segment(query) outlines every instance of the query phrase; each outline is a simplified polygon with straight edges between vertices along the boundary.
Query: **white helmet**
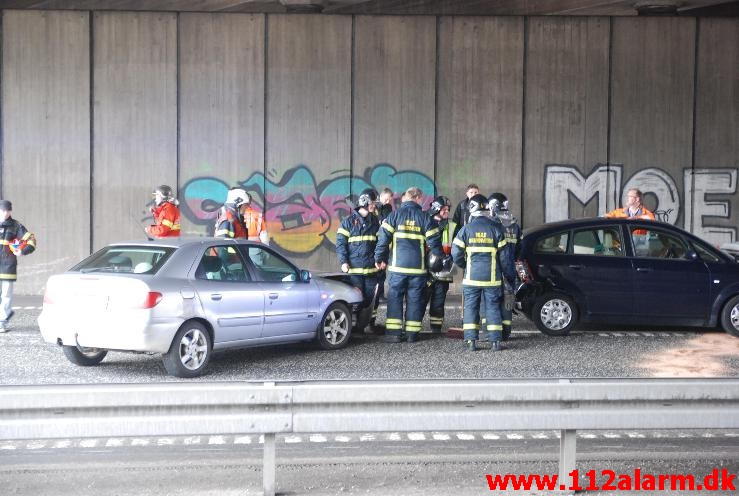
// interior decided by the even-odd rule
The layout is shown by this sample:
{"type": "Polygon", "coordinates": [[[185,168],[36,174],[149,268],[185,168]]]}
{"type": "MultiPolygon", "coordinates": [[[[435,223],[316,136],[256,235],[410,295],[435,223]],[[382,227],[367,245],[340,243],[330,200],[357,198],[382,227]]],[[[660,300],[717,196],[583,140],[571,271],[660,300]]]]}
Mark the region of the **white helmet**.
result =
{"type": "Polygon", "coordinates": [[[228,191],[226,200],[225,204],[231,204],[235,207],[239,207],[241,205],[250,203],[251,199],[248,193],[244,189],[240,188],[233,188],[228,191]]]}

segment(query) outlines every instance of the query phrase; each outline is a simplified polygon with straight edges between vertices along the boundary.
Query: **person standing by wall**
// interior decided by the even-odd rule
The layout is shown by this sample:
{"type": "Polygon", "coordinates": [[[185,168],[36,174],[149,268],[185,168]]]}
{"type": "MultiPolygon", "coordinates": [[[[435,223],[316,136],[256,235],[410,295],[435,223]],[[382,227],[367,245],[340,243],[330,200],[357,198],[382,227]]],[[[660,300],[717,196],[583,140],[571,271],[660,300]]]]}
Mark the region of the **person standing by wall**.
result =
{"type": "Polygon", "coordinates": [[[233,188],[228,191],[226,201],[219,211],[215,226],[214,237],[221,237],[243,239],[248,239],[248,232],[242,216],[241,207],[249,202],[249,196],[247,192],[240,188],[233,188]]]}
{"type": "Polygon", "coordinates": [[[605,214],[605,217],[610,218],[633,218],[649,220],[655,220],[654,213],[644,207],[642,203],[643,197],[642,191],[636,188],[632,188],[628,190],[624,207],[613,210],[605,214]]]}
{"type": "Polygon", "coordinates": [[[146,231],[149,236],[156,238],[179,237],[181,232],[180,221],[180,213],[177,200],[174,196],[172,188],[167,185],[160,185],[153,193],[155,205],[151,210],[154,220],[154,225],[147,226],[146,231]]]}
{"type": "Polygon", "coordinates": [[[377,284],[377,269],[374,255],[377,242],[377,233],[379,229],[379,220],[375,214],[377,203],[377,193],[369,188],[361,193],[357,201],[357,206],[349,217],[344,219],[337,231],[336,242],[336,251],[342,272],[349,274],[351,284],[362,291],[364,300],[362,305],[366,308],[372,304],[377,284]]]}
{"type": "Polygon", "coordinates": [[[384,221],[393,211],[393,200],[394,194],[391,189],[386,187],[382,191],[379,197],[380,205],[377,213],[379,218],[380,222],[384,221]]]}
{"type": "Polygon", "coordinates": [[[376,267],[381,270],[388,269],[388,292],[385,342],[400,343],[404,328],[409,343],[417,341],[418,335],[422,328],[422,321],[424,310],[424,299],[423,295],[427,279],[426,256],[426,246],[439,260],[443,256],[439,229],[421,207],[424,195],[418,187],[411,187],[405,192],[404,200],[399,209],[394,212],[381,224],[375,255],[376,267]],[[390,254],[392,244],[392,256],[390,254]]]}
{"type": "MultiPolygon", "coordinates": [[[[432,333],[441,333],[443,328],[445,299],[452,279],[451,270],[450,271],[436,272],[430,273],[428,293],[430,326],[432,333]]],[[[451,203],[448,197],[442,196],[438,196],[431,204],[428,213],[439,228],[441,235],[442,250],[446,258],[451,255],[451,249],[449,227],[449,216],[451,203]]]]}
{"type": "Polygon", "coordinates": [[[470,199],[479,193],[479,188],[475,183],[468,185],[466,192],[466,198],[458,204],[453,215],[452,222],[452,238],[456,237],[459,231],[469,220],[470,215],[468,205],[470,199]]]}
{"type": "Polygon", "coordinates": [[[512,251],[506,247],[505,234],[500,223],[487,216],[487,198],[478,194],[469,199],[470,220],[459,232],[453,241],[452,254],[455,263],[464,270],[463,287],[464,307],[463,320],[464,338],[468,350],[475,351],[480,327],[480,304],[484,300],[486,315],[486,329],[491,346],[491,350],[496,351],[503,349],[501,344],[502,334],[502,321],[499,304],[503,296],[503,277],[512,288],[516,275],[512,251]]]}
{"type": "Polygon", "coordinates": [[[36,249],[36,240],[34,234],[29,231],[19,222],[11,217],[12,203],[7,200],[0,200],[0,333],[8,332],[8,324],[14,313],[12,306],[13,289],[17,276],[17,258],[31,254],[36,249]]]}
{"type": "MultiPolygon", "coordinates": [[[[374,302],[374,307],[370,324],[374,332],[378,333],[384,330],[382,326],[377,324],[376,319],[377,311],[381,300],[385,301],[385,291],[386,271],[380,270],[377,275],[378,281],[378,292],[377,297],[374,302]]],[[[381,191],[379,198],[380,205],[376,213],[378,217],[380,224],[393,212],[393,200],[394,194],[392,190],[386,187],[381,191]]]]}

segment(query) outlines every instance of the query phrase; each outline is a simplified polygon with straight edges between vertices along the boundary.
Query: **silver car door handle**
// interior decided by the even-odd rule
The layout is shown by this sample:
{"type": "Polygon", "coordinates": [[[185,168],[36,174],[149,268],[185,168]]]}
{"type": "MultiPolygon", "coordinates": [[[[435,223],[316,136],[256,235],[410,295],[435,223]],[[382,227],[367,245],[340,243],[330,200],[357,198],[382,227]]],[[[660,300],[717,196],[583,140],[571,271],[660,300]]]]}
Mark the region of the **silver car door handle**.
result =
{"type": "Polygon", "coordinates": [[[569,268],[576,270],[579,270],[583,268],[583,265],[575,264],[571,264],[573,265],[569,265],[569,268]]]}
{"type": "Polygon", "coordinates": [[[214,293],[210,295],[210,296],[212,300],[216,300],[217,301],[222,299],[222,295],[220,294],[214,293]]]}
{"type": "Polygon", "coordinates": [[[652,268],[644,267],[639,267],[635,269],[639,272],[652,272],[653,270],[652,268]]]}
{"type": "Polygon", "coordinates": [[[269,298],[273,300],[278,299],[278,293],[269,293],[269,298]]]}

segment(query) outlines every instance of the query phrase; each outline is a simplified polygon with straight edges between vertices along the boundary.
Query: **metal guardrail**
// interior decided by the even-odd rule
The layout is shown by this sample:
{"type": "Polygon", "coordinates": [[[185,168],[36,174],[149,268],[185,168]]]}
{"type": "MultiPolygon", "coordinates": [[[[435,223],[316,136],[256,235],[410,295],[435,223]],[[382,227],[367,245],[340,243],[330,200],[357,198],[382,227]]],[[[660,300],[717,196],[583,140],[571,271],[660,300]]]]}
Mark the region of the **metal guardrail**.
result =
{"type": "Polygon", "coordinates": [[[276,433],[286,433],[463,431],[468,430],[555,430],[561,431],[559,472],[562,479],[576,466],[576,430],[581,429],[739,429],[739,379],[640,379],[626,380],[550,379],[546,380],[477,380],[266,383],[169,383],[141,385],[0,386],[0,440],[117,436],[208,435],[264,434],[263,482],[265,495],[275,495],[276,433]]]}

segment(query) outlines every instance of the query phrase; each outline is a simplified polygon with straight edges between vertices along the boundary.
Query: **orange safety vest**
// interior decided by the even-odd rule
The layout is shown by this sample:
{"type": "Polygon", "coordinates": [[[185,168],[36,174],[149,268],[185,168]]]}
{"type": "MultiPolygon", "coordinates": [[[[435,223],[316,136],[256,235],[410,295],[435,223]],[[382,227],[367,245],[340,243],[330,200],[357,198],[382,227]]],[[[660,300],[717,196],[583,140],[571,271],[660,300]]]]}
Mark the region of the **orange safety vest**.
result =
{"type": "Polygon", "coordinates": [[[250,239],[259,239],[259,236],[264,229],[264,223],[263,214],[249,206],[245,210],[243,214],[244,223],[245,225],[250,239]]]}
{"type": "Polygon", "coordinates": [[[180,213],[177,206],[170,202],[166,201],[159,206],[154,208],[152,211],[154,218],[155,225],[149,227],[148,231],[150,235],[157,238],[176,237],[180,236],[180,213]]]}
{"type": "Polygon", "coordinates": [[[609,212],[604,216],[607,218],[627,218],[636,219],[651,220],[655,220],[655,216],[652,212],[642,206],[637,213],[637,215],[632,216],[628,215],[628,208],[621,208],[613,210],[609,212]]]}

